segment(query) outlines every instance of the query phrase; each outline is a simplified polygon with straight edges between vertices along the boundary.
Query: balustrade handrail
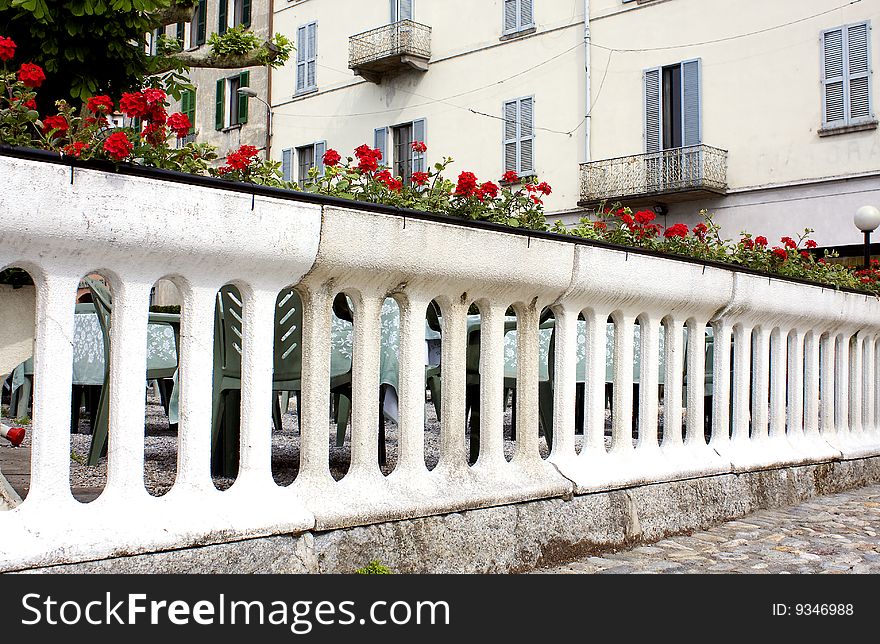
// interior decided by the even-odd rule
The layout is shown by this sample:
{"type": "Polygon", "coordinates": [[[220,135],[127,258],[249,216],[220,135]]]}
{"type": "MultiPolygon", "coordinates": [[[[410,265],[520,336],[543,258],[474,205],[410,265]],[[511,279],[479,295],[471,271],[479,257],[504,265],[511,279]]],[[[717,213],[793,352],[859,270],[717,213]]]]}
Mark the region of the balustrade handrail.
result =
{"type": "Polygon", "coordinates": [[[31,490],[22,505],[0,513],[0,570],[11,570],[262,536],[331,529],[705,476],[880,455],[880,302],[876,298],[693,260],[553,235],[514,231],[420,213],[401,222],[402,210],[312,197],[127,166],[115,176],[105,167],[68,161],[2,151],[0,166],[0,269],[15,265],[32,271],[37,293],[31,490]],[[81,275],[104,269],[114,294],[110,363],[108,478],[102,497],[86,510],[71,497],[68,480],[72,337],[75,292],[81,275]],[[157,279],[172,275],[183,294],[180,358],[180,414],[177,479],[168,495],[152,498],[144,488],[143,416],[149,291],[157,279]],[[220,493],[210,480],[211,353],[216,292],[232,282],[243,295],[240,469],[234,486],[220,493]],[[280,488],[271,477],[271,412],[274,308],[279,291],[295,284],[302,299],[302,412],[299,471],[292,485],[280,488]],[[334,297],[343,290],[354,302],[351,463],[345,478],[335,482],[329,471],[330,323],[334,297]],[[384,477],[377,464],[381,305],[387,296],[396,298],[400,311],[398,456],[394,472],[384,477]],[[425,464],[425,311],[432,299],[440,304],[443,322],[439,463],[430,472],[425,464]],[[479,460],[470,467],[464,442],[465,428],[468,311],[472,302],[482,310],[479,460]],[[545,306],[555,313],[552,451],[546,460],[539,453],[539,323],[545,306]],[[517,445],[512,461],[504,457],[504,316],[511,305],[517,313],[517,445]],[[605,330],[610,316],[615,328],[612,447],[605,447],[605,330]],[[584,438],[577,453],[574,421],[580,315],[585,321],[584,438]],[[706,325],[714,327],[713,399],[706,404],[702,385],[687,388],[683,373],[704,373],[706,325]],[[633,400],[633,333],[637,319],[641,330],[641,396],[633,400]],[[657,422],[660,331],[665,332],[663,436],[657,422]],[[703,405],[712,405],[711,438],[705,439],[703,405]],[[630,422],[636,405],[639,410],[638,444],[630,422]]]}
{"type": "Polygon", "coordinates": [[[431,58],[430,43],[431,27],[411,20],[402,20],[397,22],[386,25],[351,36],[349,40],[350,47],[349,66],[354,67],[389,56],[400,55],[411,55],[426,58],[431,58]],[[405,38],[399,37],[405,34],[409,36],[405,38]]]}

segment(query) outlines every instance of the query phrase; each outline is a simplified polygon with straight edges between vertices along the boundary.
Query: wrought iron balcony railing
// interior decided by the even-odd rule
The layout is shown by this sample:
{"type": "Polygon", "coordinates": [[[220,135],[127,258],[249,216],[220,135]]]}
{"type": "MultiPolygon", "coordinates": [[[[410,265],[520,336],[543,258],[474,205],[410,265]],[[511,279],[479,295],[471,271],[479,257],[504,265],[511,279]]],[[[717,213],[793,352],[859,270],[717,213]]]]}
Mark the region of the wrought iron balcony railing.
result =
{"type": "Polygon", "coordinates": [[[379,82],[383,75],[398,72],[407,67],[420,71],[426,71],[431,54],[431,27],[407,19],[378,28],[350,37],[350,46],[349,69],[373,82],[379,82]]]}
{"type": "Polygon", "coordinates": [[[580,205],[591,205],[604,201],[625,199],[629,202],[652,197],[664,196],[666,201],[682,201],[727,193],[727,151],[705,145],[697,145],[586,163],[581,165],[580,205]]]}

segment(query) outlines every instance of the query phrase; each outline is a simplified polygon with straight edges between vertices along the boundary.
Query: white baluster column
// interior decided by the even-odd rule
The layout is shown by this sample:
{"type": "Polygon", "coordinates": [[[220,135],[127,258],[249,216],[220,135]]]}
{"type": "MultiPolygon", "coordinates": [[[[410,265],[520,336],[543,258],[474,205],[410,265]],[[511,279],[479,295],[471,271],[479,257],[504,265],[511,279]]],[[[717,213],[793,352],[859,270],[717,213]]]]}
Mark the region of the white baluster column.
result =
{"type": "Polygon", "coordinates": [[[353,362],[352,369],[352,408],[351,473],[361,476],[380,475],[378,460],[379,389],[380,381],[380,349],[381,343],[380,324],[383,299],[372,295],[362,295],[355,303],[352,351],[353,362]]]}
{"type": "Polygon", "coordinates": [[[687,368],[688,374],[686,440],[687,445],[705,446],[704,424],[705,390],[705,321],[692,319],[687,322],[688,331],[687,368]]]}
{"type": "Polygon", "coordinates": [[[750,437],[750,399],[752,368],[751,362],[752,342],[752,327],[739,324],[734,329],[733,415],[732,443],[747,444],[750,437]]]}
{"type": "Polygon", "coordinates": [[[607,324],[608,313],[604,311],[590,311],[585,313],[586,328],[585,385],[584,418],[584,441],[581,453],[582,456],[605,454],[606,450],[604,441],[605,427],[605,403],[607,324]]]}
{"type": "Polygon", "coordinates": [[[663,435],[662,448],[677,447],[683,445],[682,434],[683,360],[683,327],[681,322],[674,318],[667,318],[665,328],[665,370],[663,435]]]}
{"type": "Polygon", "coordinates": [[[538,383],[539,375],[539,314],[534,305],[520,307],[517,312],[517,349],[518,353],[517,368],[517,446],[513,461],[518,462],[540,458],[539,447],[538,383]]]}
{"type": "Polygon", "coordinates": [[[633,343],[634,317],[625,313],[615,316],[614,357],[614,389],[612,405],[612,442],[611,451],[618,454],[623,453],[629,453],[633,451],[632,423],[633,415],[633,343]]]}
{"type": "Polygon", "coordinates": [[[658,444],[659,370],[659,322],[655,316],[647,314],[640,317],[640,377],[639,394],[638,451],[656,451],[660,448],[658,444]]]}
{"type": "Polygon", "coordinates": [[[412,297],[399,302],[400,312],[399,391],[399,458],[397,466],[392,474],[403,477],[407,473],[422,473],[426,470],[424,456],[425,398],[425,319],[428,299],[412,297]]]}
{"type": "Polygon", "coordinates": [[[504,347],[506,306],[494,305],[483,299],[480,303],[481,318],[480,353],[480,438],[478,464],[482,467],[496,467],[504,464],[504,347]]]}
{"type": "Polygon", "coordinates": [[[329,421],[331,329],[333,294],[324,288],[302,293],[303,307],[302,352],[301,435],[300,472],[295,483],[303,485],[334,482],[329,470],[329,440],[330,436],[329,421]]]}

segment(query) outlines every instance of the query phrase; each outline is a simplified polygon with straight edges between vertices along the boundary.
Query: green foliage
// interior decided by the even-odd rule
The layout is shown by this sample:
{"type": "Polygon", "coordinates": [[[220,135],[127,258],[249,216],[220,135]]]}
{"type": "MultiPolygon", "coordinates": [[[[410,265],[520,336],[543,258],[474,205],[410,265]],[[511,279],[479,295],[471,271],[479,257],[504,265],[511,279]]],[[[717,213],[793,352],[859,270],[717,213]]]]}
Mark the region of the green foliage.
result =
{"type": "Polygon", "coordinates": [[[265,44],[259,37],[240,24],[222,34],[212,33],[208,40],[211,50],[212,57],[219,58],[229,56],[245,56],[254,52],[257,59],[261,64],[273,67],[281,67],[288,59],[290,54],[293,50],[293,46],[289,39],[277,32],[272,39],[265,44]]]}
{"type": "Polygon", "coordinates": [[[355,574],[385,574],[383,575],[393,574],[392,570],[382,564],[377,560],[372,560],[370,563],[363,567],[354,571],[355,574]]]}
{"type": "Polygon", "coordinates": [[[22,426],[31,424],[31,418],[27,415],[22,417],[15,420],[16,425],[22,426]]]}

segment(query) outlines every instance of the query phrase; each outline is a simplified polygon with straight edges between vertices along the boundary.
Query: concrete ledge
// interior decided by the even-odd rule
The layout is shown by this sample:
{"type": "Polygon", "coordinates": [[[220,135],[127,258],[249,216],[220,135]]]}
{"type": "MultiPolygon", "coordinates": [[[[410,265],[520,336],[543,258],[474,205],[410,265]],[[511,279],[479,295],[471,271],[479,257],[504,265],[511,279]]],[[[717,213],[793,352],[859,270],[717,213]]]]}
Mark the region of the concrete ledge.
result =
{"type": "Polygon", "coordinates": [[[55,573],[349,573],[375,558],[399,573],[512,573],[565,562],[577,557],[699,530],[764,509],[796,504],[810,498],[865,486],[880,481],[880,457],[745,473],[720,475],[577,496],[570,500],[552,499],[325,532],[261,538],[180,550],[33,569],[21,572],[55,573]]]}

